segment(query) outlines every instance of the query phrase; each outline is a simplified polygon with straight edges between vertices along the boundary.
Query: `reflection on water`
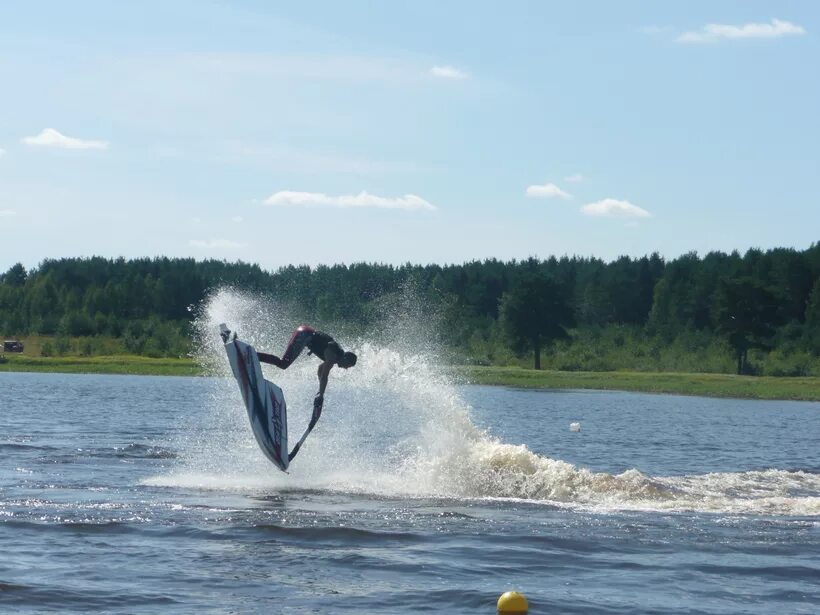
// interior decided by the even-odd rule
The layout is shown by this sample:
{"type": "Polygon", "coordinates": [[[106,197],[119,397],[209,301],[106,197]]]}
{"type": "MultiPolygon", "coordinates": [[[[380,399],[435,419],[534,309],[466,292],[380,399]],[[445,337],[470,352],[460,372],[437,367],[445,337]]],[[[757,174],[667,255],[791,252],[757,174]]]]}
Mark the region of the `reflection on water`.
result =
{"type": "MultiPolygon", "coordinates": [[[[287,475],[276,470],[257,449],[234,381],[229,378],[169,378],[0,373],[0,545],[0,610],[33,611],[180,612],[407,613],[435,606],[449,613],[492,612],[499,593],[514,587],[528,595],[533,612],[590,613],[732,613],[813,612],[820,601],[820,404],[726,400],[621,393],[527,391],[453,384],[428,354],[409,352],[400,339],[390,347],[366,340],[351,344],[360,356],[355,370],[334,370],[322,419],[287,475]]],[[[291,324],[267,318],[258,300],[222,292],[200,316],[201,359],[219,376],[229,372],[213,323],[224,318],[261,349],[281,349],[291,324]]],[[[285,389],[294,426],[307,421],[316,387],[314,359],[304,358],[286,372],[267,371],[285,389]]]]}

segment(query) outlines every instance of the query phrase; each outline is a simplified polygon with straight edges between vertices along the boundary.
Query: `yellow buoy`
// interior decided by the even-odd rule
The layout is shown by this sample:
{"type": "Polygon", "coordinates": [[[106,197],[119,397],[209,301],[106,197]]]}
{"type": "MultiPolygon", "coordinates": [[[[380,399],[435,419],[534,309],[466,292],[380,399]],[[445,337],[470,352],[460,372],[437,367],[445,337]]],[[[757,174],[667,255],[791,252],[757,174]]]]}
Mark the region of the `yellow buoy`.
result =
{"type": "Polygon", "coordinates": [[[525,597],[521,594],[515,591],[508,591],[501,595],[497,602],[497,611],[498,615],[526,615],[528,612],[528,603],[525,597]]]}

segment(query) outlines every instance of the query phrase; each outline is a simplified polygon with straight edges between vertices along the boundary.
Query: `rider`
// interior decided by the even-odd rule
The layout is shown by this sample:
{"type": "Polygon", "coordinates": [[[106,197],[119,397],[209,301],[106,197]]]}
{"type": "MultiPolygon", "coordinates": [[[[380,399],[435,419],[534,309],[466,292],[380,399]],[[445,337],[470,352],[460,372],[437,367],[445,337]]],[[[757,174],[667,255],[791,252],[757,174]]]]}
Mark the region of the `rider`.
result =
{"type": "Polygon", "coordinates": [[[307,346],[309,354],[313,354],[322,360],[317,372],[320,385],[319,392],[314,401],[314,406],[323,404],[323,396],[327,386],[329,371],[336,365],[346,369],[355,365],[357,361],[357,355],[351,352],[345,352],[339,344],[328,334],[314,329],[306,325],[301,325],[294,332],[281,358],[274,355],[256,351],[259,361],[275,365],[281,369],[287,369],[303,350],[307,346]]]}

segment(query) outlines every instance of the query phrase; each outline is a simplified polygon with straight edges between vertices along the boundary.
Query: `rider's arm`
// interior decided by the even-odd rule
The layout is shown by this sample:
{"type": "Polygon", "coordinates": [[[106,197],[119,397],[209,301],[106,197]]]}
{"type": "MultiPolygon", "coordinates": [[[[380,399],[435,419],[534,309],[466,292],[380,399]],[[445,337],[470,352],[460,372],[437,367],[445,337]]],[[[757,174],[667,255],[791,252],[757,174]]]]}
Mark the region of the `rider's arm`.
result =
{"type": "Polygon", "coordinates": [[[328,382],[328,376],[334,364],[332,362],[324,361],[319,366],[317,371],[317,375],[319,380],[320,385],[319,392],[319,396],[323,396],[328,382]]]}

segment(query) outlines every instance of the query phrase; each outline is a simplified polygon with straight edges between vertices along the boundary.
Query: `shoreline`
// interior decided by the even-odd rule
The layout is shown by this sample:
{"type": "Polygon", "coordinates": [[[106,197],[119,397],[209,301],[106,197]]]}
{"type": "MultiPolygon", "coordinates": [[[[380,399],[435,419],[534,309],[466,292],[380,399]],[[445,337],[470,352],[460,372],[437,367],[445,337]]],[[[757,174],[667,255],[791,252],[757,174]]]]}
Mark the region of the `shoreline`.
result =
{"type": "Polygon", "coordinates": [[[551,390],[582,389],[589,390],[605,390],[744,399],[811,401],[820,401],[820,377],[737,376],[733,374],[703,373],[619,371],[605,372],[571,372],[529,369],[513,367],[462,367],[461,371],[471,383],[551,390]]]}
{"type": "MultiPolygon", "coordinates": [[[[738,376],[730,374],[663,372],[659,373],[626,371],[600,372],[571,372],[530,369],[515,367],[454,366],[450,369],[467,382],[472,384],[553,390],[577,389],[622,391],[732,398],[807,401],[820,401],[820,377],[807,377],[738,376]]],[[[134,355],[49,357],[6,356],[7,362],[0,362],[0,372],[19,372],[180,376],[204,376],[202,367],[190,358],[152,358],[134,355]]]]}
{"type": "Polygon", "coordinates": [[[132,355],[114,355],[83,357],[79,356],[47,357],[11,356],[6,354],[7,362],[0,362],[0,372],[19,372],[97,374],[141,375],[166,376],[203,376],[201,367],[191,358],[154,358],[132,355]]]}

